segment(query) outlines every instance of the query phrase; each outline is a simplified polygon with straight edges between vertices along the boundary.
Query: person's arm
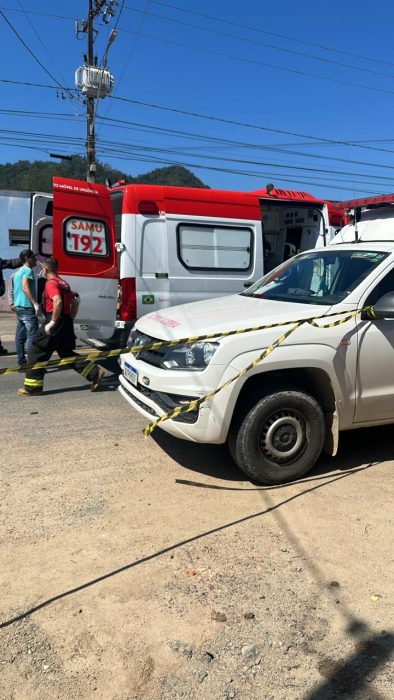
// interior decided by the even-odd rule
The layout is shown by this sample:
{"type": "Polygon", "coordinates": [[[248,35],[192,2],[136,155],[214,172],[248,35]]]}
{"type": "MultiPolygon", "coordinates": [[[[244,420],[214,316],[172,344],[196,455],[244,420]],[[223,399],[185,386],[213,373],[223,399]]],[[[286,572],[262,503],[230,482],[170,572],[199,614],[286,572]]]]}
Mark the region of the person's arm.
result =
{"type": "Polygon", "coordinates": [[[7,297],[8,303],[12,311],[14,311],[14,275],[12,275],[9,280],[8,282],[7,293],[7,297]]]}
{"type": "Polygon", "coordinates": [[[22,290],[28,299],[34,307],[38,306],[36,300],[32,294],[30,288],[29,281],[29,277],[23,277],[22,280],[22,290]]]}
{"type": "Polygon", "coordinates": [[[1,269],[15,269],[19,267],[21,267],[22,263],[20,259],[16,258],[17,259],[0,259],[0,265],[1,269]]]}
{"type": "Polygon", "coordinates": [[[51,320],[45,325],[45,331],[49,336],[51,332],[57,321],[60,317],[62,310],[62,300],[61,295],[54,295],[52,298],[53,307],[51,320]]]}

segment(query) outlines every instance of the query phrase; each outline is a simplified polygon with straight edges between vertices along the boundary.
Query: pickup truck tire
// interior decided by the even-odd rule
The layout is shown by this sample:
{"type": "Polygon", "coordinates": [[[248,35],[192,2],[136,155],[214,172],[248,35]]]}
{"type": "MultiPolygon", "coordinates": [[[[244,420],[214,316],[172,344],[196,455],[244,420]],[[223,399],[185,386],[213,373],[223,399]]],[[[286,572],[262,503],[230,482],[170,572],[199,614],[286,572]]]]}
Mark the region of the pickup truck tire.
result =
{"type": "Polygon", "coordinates": [[[277,387],[264,396],[237,421],[230,432],[228,443],[232,457],[241,470],[253,481],[267,485],[284,483],[302,476],[314,466],[322,450],[325,440],[325,419],[321,406],[312,396],[295,388],[277,387]]]}

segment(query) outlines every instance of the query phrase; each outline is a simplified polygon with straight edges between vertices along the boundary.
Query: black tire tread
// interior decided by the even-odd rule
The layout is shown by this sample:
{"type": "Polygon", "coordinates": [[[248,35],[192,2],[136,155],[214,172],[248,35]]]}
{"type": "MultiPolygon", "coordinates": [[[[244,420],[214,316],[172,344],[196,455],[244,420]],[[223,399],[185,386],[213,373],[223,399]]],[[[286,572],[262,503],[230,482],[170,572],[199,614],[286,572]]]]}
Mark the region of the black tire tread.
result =
{"type": "Polygon", "coordinates": [[[295,387],[283,387],[277,386],[264,395],[260,399],[244,416],[239,418],[233,428],[228,440],[230,453],[239,468],[254,482],[269,485],[287,482],[300,477],[312,468],[320,455],[324,444],[325,436],[325,423],[324,414],[320,405],[311,395],[295,387]],[[287,467],[278,467],[278,473],[273,474],[273,467],[267,462],[264,466],[264,459],[260,452],[259,460],[254,459],[251,448],[252,435],[255,423],[259,420],[258,415],[265,411],[278,410],[274,405],[281,402],[287,405],[299,402],[310,412],[311,431],[313,436],[306,451],[297,462],[287,467]]]}

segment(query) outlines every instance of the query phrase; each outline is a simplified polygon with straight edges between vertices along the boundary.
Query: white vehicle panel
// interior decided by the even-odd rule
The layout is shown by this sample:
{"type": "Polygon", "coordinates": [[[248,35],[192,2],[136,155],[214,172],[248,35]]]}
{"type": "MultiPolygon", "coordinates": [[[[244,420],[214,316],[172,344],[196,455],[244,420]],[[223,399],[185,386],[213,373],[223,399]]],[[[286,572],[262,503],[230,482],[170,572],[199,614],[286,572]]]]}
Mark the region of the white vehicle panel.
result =
{"type": "Polygon", "coordinates": [[[80,304],[77,316],[74,322],[75,331],[77,336],[82,339],[107,339],[112,336],[115,326],[116,312],[117,280],[101,278],[98,284],[96,279],[91,277],[63,275],[62,277],[68,282],[72,291],[77,292],[80,296],[80,304]]]}
{"type": "Polygon", "coordinates": [[[394,319],[381,319],[373,322],[367,321],[358,325],[359,359],[357,373],[357,398],[355,418],[355,422],[377,422],[388,419],[394,419],[394,319]]]}

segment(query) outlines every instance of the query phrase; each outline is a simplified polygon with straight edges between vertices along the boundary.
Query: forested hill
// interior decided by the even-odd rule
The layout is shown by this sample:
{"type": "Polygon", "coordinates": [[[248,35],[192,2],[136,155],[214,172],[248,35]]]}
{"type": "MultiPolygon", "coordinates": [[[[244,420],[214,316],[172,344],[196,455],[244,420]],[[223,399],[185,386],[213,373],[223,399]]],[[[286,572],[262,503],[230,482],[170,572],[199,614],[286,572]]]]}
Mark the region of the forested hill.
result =
{"type": "MultiPolygon", "coordinates": [[[[5,189],[29,191],[52,191],[52,176],[58,176],[82,180],[86,180],[86,160],[79,156],[73,156],[71,161],[52,162],[42,161],[19,161],[15,163],[8,163],[0,165],[0,191],[5,189]]],[[[96,181],[104,184],[106,177],[113,183],[121,179],[130,184],[138,183],[181,186],[199,188],[209,188],[202,181],[185,168],[180,166],[174,166],[156,169],[147,173],[132,177],[121,171],[114,169],[103,163],[97,163],[96,181]]]]}

